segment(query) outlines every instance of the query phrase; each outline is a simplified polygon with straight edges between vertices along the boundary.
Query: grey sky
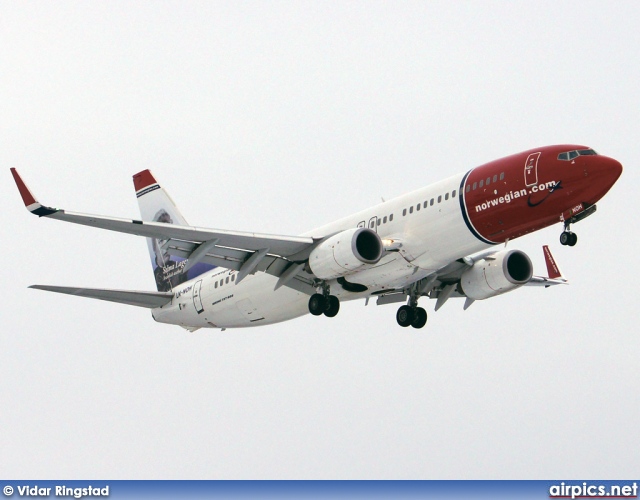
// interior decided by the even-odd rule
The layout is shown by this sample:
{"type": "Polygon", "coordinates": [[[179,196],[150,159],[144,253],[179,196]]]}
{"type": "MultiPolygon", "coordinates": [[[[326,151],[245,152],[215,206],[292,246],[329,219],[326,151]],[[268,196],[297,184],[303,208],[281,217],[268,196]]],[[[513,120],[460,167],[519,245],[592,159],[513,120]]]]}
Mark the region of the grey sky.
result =
{"type": "Polygon", "coordinates": [[[1,475],[16,478],[632,478],[640,467],[637,301],[640,90],[640,13],[637,2],[62,2],[36,3],[0,1],[0,165],[4,168],[2,224],[5,270],[0,357],[1,475]],[[42,203],[78,211],[128,217],[139,214],[130,175],[149,167],[171,194],[190,223],[207,227],[297,234],[396,195],[500,157],[537,146],[566,142],[584,144],[621,161],[626,170],[593,217],[575,226],[580,242],[573,248],[559,246],[560,225],[509,244],[529,253],[539,274],[545,273],[540,245],[549,243],[571,286],[521,290],[462,309],[462,301],[451,301],[437,313],[425,298],[430,323],[420,333],[397,327],[394,307],[346,303],[335,319],[309,317],[256,329],[190,332],[154,322],[146,310],[26,289],[34,283],[154,290],[154,284],[144,239],[34,218],[24,210],[8,170],[16,166],[42,203]]]}

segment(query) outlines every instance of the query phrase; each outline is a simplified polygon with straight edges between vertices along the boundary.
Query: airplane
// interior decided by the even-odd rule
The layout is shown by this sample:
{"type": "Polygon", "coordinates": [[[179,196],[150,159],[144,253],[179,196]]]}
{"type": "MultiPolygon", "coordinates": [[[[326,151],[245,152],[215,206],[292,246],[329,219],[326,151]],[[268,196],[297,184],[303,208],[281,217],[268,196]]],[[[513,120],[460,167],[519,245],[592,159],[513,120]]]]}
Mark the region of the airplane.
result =
{"type": "Polygon", "coordinates": [[[597,203],[622,175],[622,164],[582,145],[555,145],[534,149],[505,157],[381,203],[298,236],[276,235],[190,227],[172,200],[148,169],[132,176],[142,218],[124,219],[72,212],[41,205],[14,168],[10,169],[26,208],[35,215],[145,237],[158,291],[135,291],[35,285],[31,288],[122,303],[151,309],[154,321],[178,325],[192,332],[200,328],[233,328],[275,324],[307,314],[336,317],[342,301],[376,298],[377,304],[405,303],[396,312],[397,323],[402,327],[424,328],[428,312],[417,304],[421,297],[436,299],[436,312],[450,297],[463,297],[465,310],[475,301],[491,298],[527,285],[548,286],[566,284],[547,246],[543,247],[548,277],[534,276],[531,260],[526,253],[506,246],[512,240],[557,223],[564,224],[559,243],[573,247],[578,239],[570,226],[595,213],[597,203]]]}

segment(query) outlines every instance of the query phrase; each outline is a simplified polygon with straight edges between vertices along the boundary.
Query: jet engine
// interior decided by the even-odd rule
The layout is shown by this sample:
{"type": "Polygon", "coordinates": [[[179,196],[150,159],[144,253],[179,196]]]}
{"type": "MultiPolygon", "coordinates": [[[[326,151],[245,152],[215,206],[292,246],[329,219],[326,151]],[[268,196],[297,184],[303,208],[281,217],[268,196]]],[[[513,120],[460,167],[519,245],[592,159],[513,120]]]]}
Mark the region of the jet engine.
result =
{"type": "Polygon", "coordinates": [[[325,240],[311,252],[309,259],[309,265],[312,271],[318,278],[326,280],[348,275],[365,266],[376,264],[381,258],[383,254],[383,244],[378,234],[373,230],[366,228],[354,228],[339,233],[325,240]]]}
{"type": "Polygon", "coordinates": [[[460,284],[463,293],[471,299],[478,300],[489,298],[515,289],[525,284],[531,279],[533,272],[533,267],[530,259],[527,254],[519,250],[503,250],[475,262],[472,267],[467,270],[462,274],[460,284]]]}

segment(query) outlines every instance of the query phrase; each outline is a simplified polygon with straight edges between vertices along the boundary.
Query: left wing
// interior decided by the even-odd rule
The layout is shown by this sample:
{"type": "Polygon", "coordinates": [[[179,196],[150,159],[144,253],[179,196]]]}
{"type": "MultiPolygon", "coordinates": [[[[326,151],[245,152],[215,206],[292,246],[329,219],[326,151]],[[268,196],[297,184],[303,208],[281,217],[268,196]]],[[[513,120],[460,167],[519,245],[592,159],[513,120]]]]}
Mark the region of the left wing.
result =
{"type": "MultiPolygon", "coordinates": [[[[239,281],[249,274],[257,270],[267,272],[278,277],[307,258],[312,248],[317,241],[310,237],[275,235],[184,226],[71,212],[42,205],[28,188],[14,167],[11,171],[26,208],[35,215],[108,230],[164,240],[164,249],[168,254],[190,259],[193,263],[204,262],[239,271],[239,281]]],[[[299,280],[293,280],[289,275],[286,284],[293,287],[303,287],[308,291],[299,280]]],[[[298,272],[303,270],[298,265],[298,272]]]]}
{"type": "Polygon", "coordinates": [[[313,245],[314,241],[312,237],[305,237],[274,235],[200,228],[196,227],[171,225],[158,222],[153,222],[116,218],[71,212],[60,209],[44,206],[38,202],[21,178],[15,168],[10,168],[26,207],[32,213],[41,217],[46,217],[84,225],[152,238],[184,240],[197,243],[201,243],[217,239],[216,245],[253,251],[257,251],[268,248],[270,253],[280,256],[289,257],[296,255],[313,245]]]}

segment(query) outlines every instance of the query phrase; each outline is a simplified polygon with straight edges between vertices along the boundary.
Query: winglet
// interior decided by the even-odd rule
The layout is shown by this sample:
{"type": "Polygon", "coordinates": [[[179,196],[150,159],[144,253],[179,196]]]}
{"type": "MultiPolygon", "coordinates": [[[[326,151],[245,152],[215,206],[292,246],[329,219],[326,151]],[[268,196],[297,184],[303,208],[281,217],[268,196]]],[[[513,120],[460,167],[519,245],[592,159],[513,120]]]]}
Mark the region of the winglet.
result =
{"type": "Polygon", "coordinates": [[[31,212],[41,217],[49,215],[58,211],[58,210],[43,206],[37,201],[35,197],[26,185],[15,168],[10,168],[11,172],[15,181],[23,201],[27,209],[31,212]]]}
{"type": "Polygon", "coordinates": [[[551,279],[555,279],[562,278],[562,274],[548,246],[544,244],[543,248],[543,252],[545,257],[545,261],[548,273],[548,277],[551,279]]]}
{"type": "Polygon", "coordinates": [[[19,191],[25,205],[28,209],[32,205],[38,203],[34,196],[24,182],[15,168],[10,169],[19,191]]]}

